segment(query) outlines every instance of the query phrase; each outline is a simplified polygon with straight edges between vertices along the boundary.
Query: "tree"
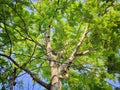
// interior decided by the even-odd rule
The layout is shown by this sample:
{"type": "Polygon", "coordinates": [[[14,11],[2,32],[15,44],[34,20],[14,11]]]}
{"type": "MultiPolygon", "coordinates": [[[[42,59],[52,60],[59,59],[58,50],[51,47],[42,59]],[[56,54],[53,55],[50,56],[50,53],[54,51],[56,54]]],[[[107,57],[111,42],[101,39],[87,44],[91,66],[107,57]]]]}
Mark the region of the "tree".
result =
{"type": "Polygon", "coordinates": [[[56,0],[40,0],[36,1],[32,0],[1,0],[0,3],[0,65],[1,73],[0,78],[1,78],[0,82],[3,90],[7,88],[7,84],[11,90],[13,89],[13,86],[18,82],[15,82],[16,78],[24,71],[30,75],[32,79],[40,85],[50,90],[72,89],[83,90],[81,89],[90,90],[94,90],[98,89],[102,90],[111,89],[112,87],[106,83],[105,79],[108,78],[114,79],[115,73],[120,73],[119,68],[120,58],[118,55],[118,50],[120,47],[120,2],[117,0],[56,0]]]}

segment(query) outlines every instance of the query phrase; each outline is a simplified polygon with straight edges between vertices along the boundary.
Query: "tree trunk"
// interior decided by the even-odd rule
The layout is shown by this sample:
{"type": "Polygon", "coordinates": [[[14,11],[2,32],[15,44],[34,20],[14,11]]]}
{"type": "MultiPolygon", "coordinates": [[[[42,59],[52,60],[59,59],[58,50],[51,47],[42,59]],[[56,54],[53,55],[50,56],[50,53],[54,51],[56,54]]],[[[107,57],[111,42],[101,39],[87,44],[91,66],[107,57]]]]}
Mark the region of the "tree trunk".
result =
{"type": "Polygon", "coordinates": [[[46,41],[46,49],[47,55],[49,62],[51,70],[51,77],[50,90],[61,90],[61,85],[62,87],[61,81],[59,77],[59,70],[60,72],[58,64],[53,60],[53,56],[51,48],[50,37],[50,24],[46,29],[46,33],[45,37],[46,41]]]}
{"type": "Polygon", "coordinates": [[[56,64],[55,62],[51,62],[51,86],[50,90],[61,90],[61,85],[62,87],[61,81],[59,77],[59,68],[56,64]]]}

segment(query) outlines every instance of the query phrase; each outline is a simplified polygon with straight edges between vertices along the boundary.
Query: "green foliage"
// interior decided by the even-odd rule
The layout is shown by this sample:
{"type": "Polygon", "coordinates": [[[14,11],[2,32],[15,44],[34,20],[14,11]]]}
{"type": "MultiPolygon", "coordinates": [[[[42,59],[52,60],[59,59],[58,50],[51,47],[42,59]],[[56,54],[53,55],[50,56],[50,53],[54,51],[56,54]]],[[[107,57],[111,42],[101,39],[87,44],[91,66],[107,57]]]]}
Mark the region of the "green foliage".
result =
{"type": "MultiPolygon", "coordinates": [[[[0,0],[0,53],[8,55],[11,55],[20,66],[23,66],[38,75],[40,72],[40,78],[44,78],[48,82],[50,82],[50,68],[48,59],[46,54],[46,50],[45,45],[46,47],[45,39],[46,29],[50,24],[50,37],[52,49],[54,51],[57,53],[64,52],[58,64],[60,64],[67,60],[74,50],[77,44],[82,36],[87,22],[89,25],[89,31],[82,44],[78,51],[80,53],[91,48],[97,48],[88,54],[81,57],[76,57],[73,64],[70,68],[70,76],[68,80],[63,82],[63,89],[68,90],[68,89],[73,90],[73,89],[82,90],[111,90],[111,86],[106,83],[105,79],[110,78],[111,76],[112,80],[115,73],[120,73],[120,58],[117,54],[120,47],[120,2],[117,0],[113,3],[114,0],[84,0],[53,0],[51,3],[50,0],[41,0],[38,2],[32,2],[32,0],[0,0]]],[[[5,68],[0,76],[0,82],[3,85],[2,90],[5,88],[4,84],[8,82],[6,77],[11,77],[12,71],[16,66],[7,59],[0,56],[0,68],[5,68]]],[[[17,74],[19,75],[22,70],[18,70],[17,74]]]]}

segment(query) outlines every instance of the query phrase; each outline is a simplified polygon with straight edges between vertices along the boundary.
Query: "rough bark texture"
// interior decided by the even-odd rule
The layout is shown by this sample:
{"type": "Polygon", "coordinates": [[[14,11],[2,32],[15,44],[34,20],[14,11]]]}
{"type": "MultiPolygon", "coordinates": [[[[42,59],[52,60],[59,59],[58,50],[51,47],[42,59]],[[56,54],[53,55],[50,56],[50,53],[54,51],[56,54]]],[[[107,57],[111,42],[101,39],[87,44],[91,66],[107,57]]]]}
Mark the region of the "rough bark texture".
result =
{"type": "MultiPolygon", "coordinates": [[[[59,77],[59,71],[58,73],[59,69],[57,66],[53,66],[52,68],[51,66],[51,90],[61,90],[61,85],[62,87],[61,81],[59,77]]],[[[55,63],[52,64],[55,65],[55,63]]]]}

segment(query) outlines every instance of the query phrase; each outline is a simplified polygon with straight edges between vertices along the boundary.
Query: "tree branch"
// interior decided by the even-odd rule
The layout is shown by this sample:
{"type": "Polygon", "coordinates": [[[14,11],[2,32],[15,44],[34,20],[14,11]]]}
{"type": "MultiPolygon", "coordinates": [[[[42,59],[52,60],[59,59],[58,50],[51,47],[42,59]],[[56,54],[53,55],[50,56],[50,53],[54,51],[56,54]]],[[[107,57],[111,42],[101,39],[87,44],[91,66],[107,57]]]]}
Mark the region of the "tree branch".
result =
{"type": "MultiPolygon", "coordinates": [[[[4,25],[4,29],[6,33],[9,40],[10,46],[10,55],[8,56],[11,56],[12,50],[12,41],[8,31],[6,26],[6,22],[4,18],[2,20],[4,25]]],[[[3,13],[6,11],[2,10],[3,13]]]]}
{"type": "Polygon", "coordinates": [[[60,70],[61,72],[65,70],[64,69],[71,65],[80,47],[88,32],[88,25],[87,23],[86,29],[85,29],[83,34],[75,49],[71,55],[68,59],[68,60],[63,63],[60,67],[60,70]]]}
{"type": "Polygon", "coordinates": [[[21,14],[17,11],[16,7],[11,7],[13,6],[8,5],[17,15],[21,20],[23,23],[24,28],[22,27],[20,27],[24,29],[22,30],[24,30],[27,35],[28,33],[28,31],[26,23],[23,17],[21,16],[23,15],[19,15],[21,14]]]}
{"type": "Polygon", "coordinates": [[[22,67],[12,58],[11,57],[4,54],[0,53],[0,56],[2,56],[8,59],[13,63],[19,68],[23,70],[30,75],[33,79],[34,80],[39,84],[48,89],[49,89],[50,85],[49,87],[49,84],[46,83],[41,80],[33,73],[27,69],[23,67],[22,67]]]}
{"type": "Polygon", "coordinates": [[[9,38],[10,46],[10,55],[8,56],[11,56],[12,50],[12,41],[10,37],[9,33],[5,24],[5,23],[4,21],[4,25],[7,36],[9,38]]]}
{"type": "Polygon", "coordinates": [[[25,67],[27,64],[32,62],[33,61],[32,58],[33,57],[36,50],[37,44],[35,42],[35,45],[33,49],[33,51],[29,58],[22,66],[23,67],[25,67]]]}
{"type": "MultiPolygon", "coordinates": [[[[13,28],[7,24],[5,23],[6,26],[12,29],[14,29],[20,36],[24,38],[23,40],[28,40],[34,43],[36,43],[38,46],[40,46],[42,49],[45,49],[44,45],[40,44],[38,41],[35,40],[28,33],[26,37],[24,34],[23,34],[17,29],[16,28],[13,28]],[[28,36],[28,37],[27,37],[28,36]]],[[[0,27],[4,29],[6,29],[1,26],[0,27]]],[[[22,28],[21,29],[22,29],[22,28]]]]}
{"type": "Polygon", "coordinates": [[[75,54],[77,55],[75,56],[82,56],[87,54],[92,51],[96,49],[97,48],[91,48],[83,52],[75,54]]]}
{"type": "MultiPolygon", "coordinates": [[[[108,9],[114,4],[115,0],[111,0],[110,2],[112,3],[106,7],[105,10],[99,13],[98,16],[102,16],[108,12],[109,10],[108,9]]],[[[109,2],[105,2],[107,3],[109,2]]],[[[104,6],[106,6],[105,4],[104,6]]],[[[106,0],[106,1],[107,1],[107,0],[106,0]]]]}

